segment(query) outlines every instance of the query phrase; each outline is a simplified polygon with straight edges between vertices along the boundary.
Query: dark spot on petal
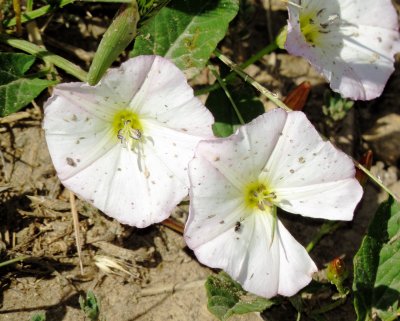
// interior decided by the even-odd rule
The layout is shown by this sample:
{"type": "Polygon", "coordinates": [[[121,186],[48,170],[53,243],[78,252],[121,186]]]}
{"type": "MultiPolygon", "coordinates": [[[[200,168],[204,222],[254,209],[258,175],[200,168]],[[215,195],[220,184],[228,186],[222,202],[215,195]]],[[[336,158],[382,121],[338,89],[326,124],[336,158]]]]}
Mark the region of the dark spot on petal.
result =
{"type": "Polygon", "coordinates": [[[66,161],[69,166],[76,167],[77,165],[75,161],[71,158],[69,156],[68,158],[67,156],[66,161]]]}

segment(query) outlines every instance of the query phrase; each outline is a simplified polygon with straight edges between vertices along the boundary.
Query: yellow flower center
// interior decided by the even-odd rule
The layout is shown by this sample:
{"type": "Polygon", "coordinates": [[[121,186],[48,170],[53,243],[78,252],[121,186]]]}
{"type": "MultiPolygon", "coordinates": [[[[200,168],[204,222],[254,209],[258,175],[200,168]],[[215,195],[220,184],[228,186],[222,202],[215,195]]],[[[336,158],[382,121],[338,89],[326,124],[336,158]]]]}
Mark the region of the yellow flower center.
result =
{"type": "Polygon", "coordinates": [[[117,112],[114,116],[112,124],[112,131],[114,136],[123,144],[127,147],[133,148],[137,143],[141,140],[143,132],[143,127],[139,118],[137,114],[133,112],[129,109],[124,109],[117,112]]]}
{"type": "Polygon", "coordinates": [[[316,18],[316,14],[314,13],[308,13],[306,14],[301,14],[300,17],[300,29],[306,41],[312,45],[316,45],[318,39],[320,35],[320,27],[316,18]]]}
{"type": "Polygon", "coordinates": [[[245,203],[248,208],[256,209],[267,212],[271,212],[275,202],[276,197],[275,193],[270,190],[265,183],[259,181],[255,181],[250,183],[245,187],[244,192],[245,203]]]}
{"type": "Polygon", "coordinates": [[[323,46],[323,42],[326,37],[324,36],[328,34],[340,24],[340,17],[338,13],[334,13],[339,9],[330,9],[329,13],[326,8],[323,8],[319,10],[312,10],[310,11],[302,9],[300,12],[300,29],[307,43],[308,43],[314,47],[317,46],[323,46]]]}

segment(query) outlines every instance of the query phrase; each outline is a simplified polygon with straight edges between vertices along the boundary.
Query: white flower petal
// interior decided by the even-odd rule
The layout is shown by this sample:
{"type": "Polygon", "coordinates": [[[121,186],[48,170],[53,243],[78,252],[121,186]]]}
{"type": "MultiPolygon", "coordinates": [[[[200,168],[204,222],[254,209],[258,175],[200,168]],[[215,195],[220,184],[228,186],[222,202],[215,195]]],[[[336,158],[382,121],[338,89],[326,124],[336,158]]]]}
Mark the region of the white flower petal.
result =
{"type": "Polygon", "coordinates": [[[138,164],[143,162],[137,154],[119,146],[115,146],[111,151],[98,160],[69,179],[63,181],[63,184],[84,198],[92,202],[95,206],[122,223],[140,227],[145,227],[154,223],[159,222],[168,217],[175,206],[187,193],[187,187],[174,177],[173,172],[152,155],[146,155],[141,168],[138,164]]]}
{"type": "Polygon", "coordinates": [[[397,30],[398,26],[398,18],[391,0],[340,0],[341,12],[341,18],[347,21],[355,23],[358,25],[380,27],[393,30],[397,30]]]}
{"type": "MultiPolygon", "coordinates": [[[[217,224],[206,224],[199,229],[191,228],[192,223],[188,223],[188,227],[185,233],[187,239],[205,238],[210,235],[203,231],[211,231],[211,235],[216,235],[200,245],[192,248],[200,262],[214,268],[221,268],[242,285],[245,290],[267,298],[270,298],[279,294],[287,296],[292,296],[311,281],[311,275],[318,270],[304,248],[293,238],[279,221],[272,241],[273,216],[259,211],[246,216],[241,222],[239,228],[232,227],[224,230],[217,224]],[[220,233],[215,233],[215,229],[221,229],[220,233]]],[[[203,216],[202,209],[193,208],[192,216],[203,216]]],[[[226,218],[219,215],[218,219],[226,218]]]]}
{"type": "Polygon", "coordinates": [[[50,154],[54,165],[61,180],[64,180],[76,174],[80,169],[88,166],[97,159],[108,152],[113,146],[112,137],[106,122],[102,119],[95,116],[76,104],[72,103],[67,99],[62,96],[55,95],[45,104],[45,115],[43,123],[43,127],[45,131],[46,139],[50,154]],[[47,107],[51,105],[51,109],[47,107]]]}
{"type": "MultiPolygon", "coordinates": [[[[117,101],[118,99],[113,93],[104,88],[90,86],[85,83],[65,83],[55,86],[53,93],[53,97],[61,96],[68,100],[70,104],[78,106],[94,117],[100,118],[106,121],[111,121],[114,113],[121,108],[121,104],[117,101]]],[[[50,105],[52,98],[51,97],[45,105],[50,105]]]]}
{"type": "MultiPolygon", "coordinates": [[[[231,184],[227,178],[215,167],[201,156],[195,158],[189,163],[190,191],[190,214],[185,229],[185,240],[189,247],[196,248],[223,233],[229,230],[234,230],[235,224],[243,218],[246,212],[244,208],[242,192],[231,184]]],[[[205,143],[201,141],[199,145],[205,143]]]]}
{"type": "Polygon", "coordinates": [[[298,292],[302,288],[306,286],[311,280],[312,274],[318,270],[315,264],[312,260],[303,246],[296,241],[279,220],[278,221],[278,231],[276,239],[277,244],[279,242],[279,255],[280,260],[279,285],[278,293],[285,296],[291,296],[298,292]]]}
{"type": "Polygon", "coordinates": [[[378,97],[382,92],[389,77],[394,70],[394,54],[398,51],[399,47],[393,51],[393,39],[398,40],[398,31],[383,29],[377,27],[363,26],[356,29],[353,27],[343,28],[342,33],[347,34],[352,33],[352,37],[348,37],[344,38],[344,45],[340,53],[340,59],[335,59],[336,63],[332,70],[331,87],[334,91],[340,92],[345,97],[356,99],[369,100],[378,97]]]}
{"type": "Polygon", "coordinates": [[[258,117],[247,125],[242,127],[233,135],[227,138],[216,140],[209,144],[208,142],[200,143],[196,151],[196,155],[204,158],[220,171],[223,175],[229,179],[231,183],[238,187],[252,180],[256,180],[264,167],[275,145],[279,138],[287,116],[286,112],[278,108],[258,117]]]}
{"type": "Polygon", "coordinates": [[[345,97],[356,99],[368,100],[378,97],[382,92],[389,77],[394,70],[394,54],[400,50],[400,45],[396,13],[390,0],[376,1],[370,0],[366,1],[338,0],[321,3],[315,0],[302,1],[302,9],[289,5],[289,20],[287,40],[285,46],[288,52],[306,58],[318,71],[322,73],[330,83],[332,89],[340,93],[345,97]],[[302,14],[306,16],[309,12],[318,12],[316,24],[330,21],[331,26],[320,35],[317,45],[307,43],[300,30],[300,22],[302,14]]]}
{"type": "Polygon", "coordinates": [[[363,192],[362,188],[354,178],[344,179],[344,180],[293,188],[289,187],[276,188],[277,202],[278,206],[286,211],[297,214],[309,217],[333,220],[352,220],[355,208],[362,196],[363,192]]]}
{"type": "Polygon", "coordinates": [[[123,63],[117,68],[109,69],[98,85],[95,86],[99,93],[104,92],[112,92],[114,97],[118,97],[118,103],[120,104],[120,108],[124,108],[128,107],[141,88],[148,77],[149,73],[153,67],[153,63],[157,56],[148,55],[150,56],[139,56],[128,60],[123,63]]]}
{"type": "Polygon", "coordinates": [[[195,157],[189,164],[190,192],[191,202],[188,221],[185,228],[185,240],[201,262],[211,267],[224,269],[248,291],[268,298],[278,294],[289,296],[294,294],[310,282],[312,273],[318,269],[305,250],[289,233],[279,221],[275,223],[270,204],[274,204],[292,212],[315,217],[326,217],[332,219],[349,219],[362,193],[362,189],[354,177],[354,167],[351,160],[343,153],[338,151],[328,142],[323,141],[302,112],[287,113],[281,110],[276,110],[259,117],[249,124],[245,125],[235,134],[228,138],[201,142],[196,149],[195,157]],[[276,230],[272,231],[274,225],[276,230]]]}
{"type": "MultiPolygon", "coordinates": [[[[166,121],[171,123],[170,117],[163,117],[164,112],[169,115],[183,111],[185,105],[190,103],[197,108],[201,109],[205,108],[197,98],[193,97],[193,90],[188,84],[182,72],[173,64],[168,59],[158,56],[144,56],[147,60],[142,63],[147,64],[151,63],[151,67],[148,69],[148,73],[141,86],[140,89],[130,103],[130,106],[139,113],[153,118],[158,119],[162,122],[166,121]]],[[[132,64],[137,62],[133,61],[132,64]]],[[[185,124],[179,125],[184,126],[185,124]]],[[[131,59],[135,60],[136,58],[131,59]]]]}
{"type": "Polygon", "coordinates": [[[194,150],[200,139],[211,138],[213,117],[201,103],[195,98],[182,73],[168,60],[154,56],[147,56],[130,59],[119,68],[110,70],[98,85],[92,87],[82,83],[65,84],[57,86],[52,97],[47,102],[45,108],[45,117],[43,125],[50,153],[58,175],[63,184],[78,195],[92,203],[102,211],[124,223],[140,227],[144,227],[167,218],[174,207],[187,195],[189,182],[187,174],[188,163],[194,154],[194,150]],[[115,116],[120,117],[120,112],[129,113],[130,102],[138,97],[144,101],[162,102],[146,97],[146,94],[155,95],[152,91],[140,91],[144,83],[151,88],[159,86],[158,73],[163,74],[163,67],[172,72],[169,80],[178,86],[178,91],[168,93],[163,91],[163,98],[175,107],[175,113],[162,111],[159,118],[154,110],[164,110],[162,105],[152,106],[153,113],[139,114],[140,108],[132,109],[133,116],[137,117],[141,128],[138,136],[124,137],[130,132],[115,128],[115,116]]]}
{"type": "Polygon", "coordinates": [[[362,197],[362,189],[358,181],[354,178],[355,170],[353,163],[349,157],[342,152],[332,146],[331,142],[324,142],[315,129],[302,112],[290,112],[279,140],[261,176],[267,181],[276,193],[278,206],[290,212],[318,218],[351,220],[355,206],[362,197]]]}

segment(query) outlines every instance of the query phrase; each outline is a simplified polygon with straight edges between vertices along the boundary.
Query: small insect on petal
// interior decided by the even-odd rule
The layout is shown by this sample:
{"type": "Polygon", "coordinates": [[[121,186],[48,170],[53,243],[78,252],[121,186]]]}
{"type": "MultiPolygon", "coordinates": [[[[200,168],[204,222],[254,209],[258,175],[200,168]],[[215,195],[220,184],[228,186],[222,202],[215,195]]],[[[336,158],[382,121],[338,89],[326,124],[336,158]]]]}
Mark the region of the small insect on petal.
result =
{"type": "Polygon", "coordinates": [[[241,222],[239,221],[238,220],[235,224],[234,230],[235,232],[239,232],[241,227],[241,222]]]}

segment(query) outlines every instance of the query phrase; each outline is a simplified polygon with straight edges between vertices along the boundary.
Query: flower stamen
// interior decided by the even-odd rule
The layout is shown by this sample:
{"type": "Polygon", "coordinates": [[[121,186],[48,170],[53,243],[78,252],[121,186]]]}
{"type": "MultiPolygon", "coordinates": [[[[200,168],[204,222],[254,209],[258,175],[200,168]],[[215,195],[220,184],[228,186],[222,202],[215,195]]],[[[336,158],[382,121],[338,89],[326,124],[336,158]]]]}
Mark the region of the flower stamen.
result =
{"type": "Polygon", "coordinates": [[[246,205],[253,208],[257,208],[262,211],[266,211],[270,212],[272,207],[274,206],[274,201],[276,198],[276,194],[268,189],[265,184],[257,181],[255,182],[250,182],[245,189],[245,201],[246,205]]]}
{"type": "Polygon", "coordinates": [[[338,14],[333,14],[324,19],[323,14],[326,8],[322,8],[317,12],[310,12],[304,13],[303,11],[300,15],[300,29],[303,36],[307,43],[311,44],[313,46],[318,45],[319,39],[322,34],[326,34],[331,32],[330,27],[341,19],[338,14]]]}
{"type": "Polygon", "coordinates": [[[130,110],[123,110],[119,112],[114,116],[113,126],[113,130],[116,136],[125,147],[133,149],[134,147],[142,137],[142,131],[143,131],[141,123],[138,116],[130,110]]]}

